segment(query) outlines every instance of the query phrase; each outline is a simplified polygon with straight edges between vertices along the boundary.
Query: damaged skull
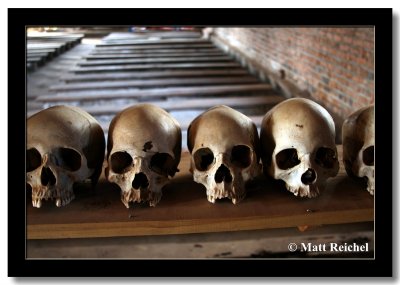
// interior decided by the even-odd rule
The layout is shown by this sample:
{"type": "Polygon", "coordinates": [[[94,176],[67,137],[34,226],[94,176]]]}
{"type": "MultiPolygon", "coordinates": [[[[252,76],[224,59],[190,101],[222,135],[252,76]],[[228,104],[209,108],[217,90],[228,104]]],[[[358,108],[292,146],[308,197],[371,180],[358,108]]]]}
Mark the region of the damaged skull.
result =
{"type": "Polygon", "coordinates": [[[343,124],[342,131],[343,153],[343,160],[347,174],[353,177],[353,176],[364,178],[367,182],[367,191],[372,195],[374,195],[375,184],[374,175],[374,149],[375,131],[374,106],[364,107],[350,115],[343,124]]]}
{"type": "Polygon", "coordinates": [[[173,177],[178,170],[178,165],[180,161],[182,140],[180,127],[177,121],[168,113],[164,110],[156,106],[148,104],[140,104],[128,108],[122,111],[114,117],[110,125],[108,138],[107,153],[107,157],[108,165],[106,169],[106,175],[109,181],[117,184],[121,189],[121,199],[124,205],[129,209],[129,202],[149,202],[150,206],[155,206],[160,201],[162,194],[162,189],[169,181],[169,176],[173,177]]]}
{"type": "Polygon", "coordinates": [[[56,106],[43,110],[27,119],[27,148],[26,157],[27,187],[32,189],[32,203],[34,207],[40,208],[42,204],[42,199],[54,199],[57,207],[64,206],[74,199],[73,185],[77,182],[82,182],[89,178],[93,186],[96,184],[101,173],[105,150],[105,140],[103,131],[95,119],[84,111],[76,107],[68,106],[56,106]]]}
{"type": "Polygon", "coordinates": [[[188,131],[188,147],[191,154],[191,171],[196,182],[204,185],[207,192],[207,198],[209,202],[214,203],[216,199],[227,198],[231,199],[233,204],[237,204],[246,196],[245,183],[261,173],[261,167],[259,153],[259,139],[256,126],[249,118],[237,111],[229,107],[223,105],[211,108],[196,118],[190,125],[188,131]]]}
{"type": "Polygon", "coordinates": [[[320,105],[310,100],[301,98],[295,98],[286,100],[276,106],[265,115],[262,122],[260,138],[261,142],[261,148],[264,173],[271,176],[275,179],[284,181],[288,190],[297,196],[310,198],[318,196],[320,192],[324,187],[328,178],[336,176],[339,169],[339,165],[335,140],[335,127],[334,122],[330,114],[320,105]]]}

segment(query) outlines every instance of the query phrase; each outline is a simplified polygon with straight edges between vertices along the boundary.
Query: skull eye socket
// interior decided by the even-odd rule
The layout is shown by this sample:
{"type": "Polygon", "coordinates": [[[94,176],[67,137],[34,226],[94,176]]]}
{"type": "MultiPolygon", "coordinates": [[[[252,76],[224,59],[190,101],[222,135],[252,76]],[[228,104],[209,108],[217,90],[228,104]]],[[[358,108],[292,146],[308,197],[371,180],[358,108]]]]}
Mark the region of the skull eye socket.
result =
{"type": "Polygon", "coordinates": [[[70,171],[76,171],[80,169],[81,165],[81,156],[76,150],[68,148],[58,148],[56,151],[57,154],[57,158],[56,165],[70,171]]]}
{"type": "Polygon", "coordinates": [[[32,148],[26,151],[26,171],[29,172],[30,172],[38,168],[41,164],[41,155],[37,149],[36,148],[32,148]]]}
{"type": "Polygon", "coordinates": [[[173,176],[175,172],[175,167],[174,169],[175,163],[173,157],[166,153],[155,153],[157,154],[153,155],[150,161],[150,169],[155,172],[162,175],[166,176],[168,175],[173,176]]]}
{"type": "Polygon", "coordinates": [[[197,169],[200,171],[205,171],[213,164],[214,160],[214,156],[212,151],[208,148],[201,148],[196,151],[193,156],[195,164],[196,169],[197,169]]]}
{"type": "Polygon", "coordinates": [[[367,148],[363,151],[363,162],[368,166],[373,166],[374,164],[374,146],[371,146],[367,148]]]}
{"type": "Polygon", "coordinates": [[[111,168],[113,172],[118,174],[122,174],[128,171],[129,169],[133,164],[133,160],[131,156],[126,152],[122,151],[120,151],[112,154],[110,160],[111,168]]]}
{"type": "Polygon", "coordinates": [[[233,164],[239,167],[243,168],[247,168],[251,163],[251,150],[248,146],[242,145],[238,145],[233,147],[231,154],[231,160],[233,164]]]}
{"type": "Polygon", "coordinates": [[[286,149],[279,152],[276,156],[276,162],[278,167],[283,170],[289,169],[299,164],[300,164],[300,160],[298,158],[297,150],[293,148],[289,148],[291,149],[286,149]]]}
{"type": "Polygon", "coordinates": [[[315,158],[316,163],[322,167],[327,168],[333,168],[336,161],[336,154],[334,150],[329,148],[322,147],[317,150],[315,158]]]}

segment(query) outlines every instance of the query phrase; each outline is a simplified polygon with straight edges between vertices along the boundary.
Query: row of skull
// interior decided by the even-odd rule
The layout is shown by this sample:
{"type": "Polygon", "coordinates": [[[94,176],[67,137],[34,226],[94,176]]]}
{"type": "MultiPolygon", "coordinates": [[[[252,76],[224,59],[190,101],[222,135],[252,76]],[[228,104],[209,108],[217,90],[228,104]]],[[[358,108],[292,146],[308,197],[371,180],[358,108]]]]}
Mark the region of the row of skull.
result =
{"type": "MultiPolygon", "coordinates": [[[[308,99],[297,98],[286,100],[275,106],[262,119],[260,137],[253,121],[241,113],[229,107],[222,105],[211,108],[194,119],[189,126],[187,143],[191,156],[191,170],[194,181],[205,185],[208,201],[213,203],[218,199],[229,198],[235,205],[246,196],[246,183],[262,173],[285,182],[286,188],[296,196],[312,198],[318,196],[329,178],[336,176],[339,170],[339,164],[335,139],[335,126],[332,117],[322,106],[308,99]]],[[[103,130],[93,117],[79,108],[70,106],[54,106],[31,116],[27,122],[27,152],[26,156],[27,184],[32,192],[32,205],[40,209],[43,199],[53,199],[58,207],[66,205],[74,198],[73,183],[90,180],[94,186],[97,182],[102,170],[106,145],[103,130]]],[[[121,188],[121,200],[128,209],[130,202],[147,202],[153,207],[160,201],[163,188],[177,172],[181,154],[181,129],[178,122],[165,110],[150,104],[140,104],[125,109],[115,116],[111,122],[108,136],[105,174],[108,181],[115,183],[121,188]]],[[[345,121],[342,128],[343,146],[343,159],[346,171],[351,176],[367,179],[369,193],[374,195],[374,107],[370,106],[361,109],[349,116],[345,121]]]]}

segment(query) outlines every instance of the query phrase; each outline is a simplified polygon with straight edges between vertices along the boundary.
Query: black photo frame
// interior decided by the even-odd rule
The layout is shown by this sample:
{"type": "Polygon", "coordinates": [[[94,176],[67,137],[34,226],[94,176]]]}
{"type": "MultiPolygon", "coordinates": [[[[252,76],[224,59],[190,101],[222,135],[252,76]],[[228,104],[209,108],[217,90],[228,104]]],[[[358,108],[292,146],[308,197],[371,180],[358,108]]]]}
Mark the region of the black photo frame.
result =
{"type": "Polygon", "coordinates": [[[384,167],[392,164],[392,150],[390,142],[392,142],[392,25],[393,17],[391,9],[194,9],[25,9],[8,9],[8,154],[13,153],[13,159],[8,158],[8,176],[8,275],[21,277],[38,276],[68,276],[72,277],[91,276],[99,276],[122,277],[126,276],[145,277],[165,276],[176,277],[266,277],[284,277],[303,276],[318,277],[329,276],[340,277],[353,276],[360,277],[393,275],[392,200],[393,195],[392,170],[384,167]],[[54,26],[137,25],[254,26],[287,26],[291,25],[306,26],[326,25],[343,26],[373,26],[375,30],[375,68],[376,152],[376,186],[378,190],[375,196],[375,258],[366,260],[358,259],[307,259],[201,260],[97,260],[90,259],[46,260],[34,260],[26,258],[25,177],[26,102],[26,87],[24,83],[26,76],[25,49],[26,43],[26,27],[33,25],[54,26]],[[282,269],[290,268],[289,272],[282,269]]]}

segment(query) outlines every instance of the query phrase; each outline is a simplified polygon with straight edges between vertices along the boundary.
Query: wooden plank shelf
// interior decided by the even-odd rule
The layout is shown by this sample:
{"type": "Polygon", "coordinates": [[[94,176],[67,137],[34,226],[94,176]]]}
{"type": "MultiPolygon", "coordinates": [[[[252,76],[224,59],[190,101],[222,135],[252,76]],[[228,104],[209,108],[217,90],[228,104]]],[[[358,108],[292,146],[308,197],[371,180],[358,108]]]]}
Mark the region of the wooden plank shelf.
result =
{"type": "Polygon", "coordinates": [[[138,49],[131,49],[133,48],[126,49],[110,50],[102,48],[103,49],[96,49],[91,52],[90,55],[108,55],[112,54],[116,55],[117,54],[121,55],[128,54],[140,55],[144,55],[148,56],[158,54],[182,54],[193,53],[212,54],[222,52],[214,46],[211,46],[206,48],[192,48],[194,47],[186,48],[177,48],[173,47],[165,48],[138,49]]]}
{"type": "Polygon", "coordinates": [[[213,44],[209,42],[210,43],[190,44],[159,44],[137,45],[132,45],[114,46],[106,47],[108,46],[99,47],[98,50],[103,51],[109,51],[130,50],[148,50],[157,49],[157,50],[162,49],[198,49],[202,50],[207,49],[211,49],[215,50],[216,49],[214,45],[213,44]]]}
{"type": "Polygon", "coordinates": [[[28,36],[28,40],[38,40],[55,41],[74,42],[80,42],[80,41],[84,36],[84,34],[73,34],[61,33],[57,33],[53,32],[55,33],[30,33],[28,36]]]}
{"type": "Polygon", "coordinates": [[[127,53],[123,54],[119,53],[101,54],[92,54],[85,57],[85,59],[89,61],[103,59],[101,60],[108,59],[135,59],[166,58],[164,57],[172,58],[179,57],[177,58],[192,57],[196,57],[201,58],[205,57],[212,58],[223,56],[226,55],[220,51],[215,52],[203,53],[202,52],[194,53],[162,53],[140,54],[131,54],[127,53]]]}
{"type": "Polygon", "coordinates": [[[114,32],[103,38],[104,43],[105,42],[120,41],[127,40],[129,41],[133,39],[160,38],[158,39],[177,38],[199,38],[203,35],[198,31],[162,31],[158,32],[152,31],[138,31],[136,32],[126,33],[118,32],[114,32]]]}
{"type": "Polygon", "coordinates": [[[59,54],[75,46],[82,41],[83,35],[72,35],[64,33],[35,33],[31,34],[28,34],[27,49],[28,58],[27,63],[27,67],[31,70],[35,68],[40,65],[43,65],[46,61],[50,60],[59,54]],[[41,61],[34,61],[33,57],[38,56],[42,57],[41,61]]]}
{"type": "Polygon", "coordinates": [[[51,48],[57,49],[62,48],[63,44],[64,43],[55,43],[53,42],[49,43],[29,42],[27,44],[28,51],[30,49],[53,49],[51,48]]]}
{"type": "Polygon", "coordinates": [[[66,83],[72,82],[101,81],[120,80],[146,79],[148,78],[154,79],[159,78],[173,78],[195,77],[232,76],[243,76],[249,74],[247,70],[243,69],[201,69],[199,70],[183,70],[155,71],[133,72],[115,72],[95,74],[77,74],[69,75],[63,78],[66,83]]]}
{"type": "Polygon", "coordinates": [[[28,50],[27,56],[28,58],[33,57],[42,57],[47,59],[51,59],[53,56],[53,54],[51,53],[44,52],[40,52],[30,53],[28,50]]]}
{"type": "MultiPolygon", "coordinates": [[[[191,97],[202,95],[216,95],[238,93],[265,92],[272,91],[271,85],[263,83],[254,83],[256,84],[232,85],[200,86],[192,87],[179,87],[146,89],[139,90],[137,89],[119,89],[87,91],[79,91],[59,93],[55,95],[45,95],[37,97],[37,101],[55,102],[85,100],[89,101],[92,100],[117,99],[126,98],[144,98],[148,99],[151,98],[174,97],[186,96],[191,97]]],[[[282,98],[277,95],[274,96],[282,98]]]]}
{"type": "MultiPolygon", "coordinates": [[[[270,108],[284,100],[283,96],[271,95],[261,95],[263,96],[234,97],[222,97],[210,98],[194,99],[176,100],[151,101],[151,104],[158,106],[166,111],[189,110],[204,110],[214,106],[223,104],[233,108],[257,107],[261,106],[265,109],[270,108]]],[[[93,105],[87,106],[80,107],[94,116],[115,114],[122,110],[124,107],[119,104],[112,105],[108,104],[109,105],[101,105],[95,106],[93,105]]],[[[28,117],[41,110],[33,110],[28,112],[28,117]]],[[[136,103],[138,101],[132,101],[130,104],[136,103]]]]}
{"type": "Polygon", "coordinates": [[[35,49],[33,50],[27,50],[27,53],[28,55],[33,54],[45,54],[52,53],[56,51],[56,49],[35,49]]]}
{"type": "Polygon", "coordinates": [[[231,77],[216,77],[212,78],[208,77],[202,78],[190,78],[168,79],[151,79],[111,81],[95,82],[80,83],[76,83],[53,85],[48,90],[55,91],[85,90],[102,89],[126,88],[139,87],[141,88],[146,87],[153,88],[155,89],[160,87],[175,86],[188,86],[199,85],[197,86],[206,85],[231,84],[233,85],[237,84],[250,83],[256,84],[260,81],[256,78],[250,75],[238,77],[237,76],[231,77]]]}
{"type": "MultiPolygon", "coordinates": [[[[102,177],[94,192],[84,185],[75,189],[76,199],[65,207],[57,208],[52,200],[43,202],[41,209],[32,208],[30,197],[27,197],[27,239],[52,239],[159,235],[222,232],[289,227],[352,223],[370,221],[374,221],[374,198],[365,190],[363,185],[347,176],[342,165],[338,176],[329,180],[327,187],[318,198],[310,199],[297,197],[285,190],[281,183],[260,176],[248,188],[247,197],[237,205],[233,205],[229,199],[217,200],[214,205],[207,201],[204,187],[194,182],[189,171],[190,155],[184,151],[179,167],[180,171],[164,189],[162,199],[156,207],[150,207],[146,204],[134,204],[127,210],[120,200],[120,189],[114,184],[110,184],[102,177]]],[[[341,155],[341,146],[337,147],[341,155]]]]}
{"type": "Polygon", "coordinates": [[[205,44],[209,43],[209,41],[205,39],[197,38],[189,39],[179,38],[181,39],[174,38],[176,39],[161,39],[163,40],[157,39],[148,39],[142,40],[144,39],[132,40],[117,41],[111,42],[107,41],[100,44],[96,45],[96,47],[101,48],[105,47],[118,46],[144,45],[152,45],[156,44],[163,45],[184,44],[188,45],[197,44],[205,44]]]}
{"type": "Polygon", "coordinates": [[[72,72],[79,73],[88,73],[101,72],[120,71],[150,70],[181,69],[186,69],[209,68],[231,68],[240,67],[240,64],[236,62],[209,62],[205,63],[180,63],[172,64],[164,63],[166,64],[161,63],[155,64],[144,64],[110,65],[104,66],[84,67],[76,68],[71,70],[72,72]]]}
{"type": "Polygon", "coordinates": [[[231,61],[232,59],[231,57],[224,55],[225,56],[211,57],[180,57],[148,58],[122,59],[100,60],[91,60],[78,63],[79,66],[97,66],[118,65],[140,64],[162,63],[178,63],[183,62],[187,63],[198,62],[218,62],[231,61]]]}

